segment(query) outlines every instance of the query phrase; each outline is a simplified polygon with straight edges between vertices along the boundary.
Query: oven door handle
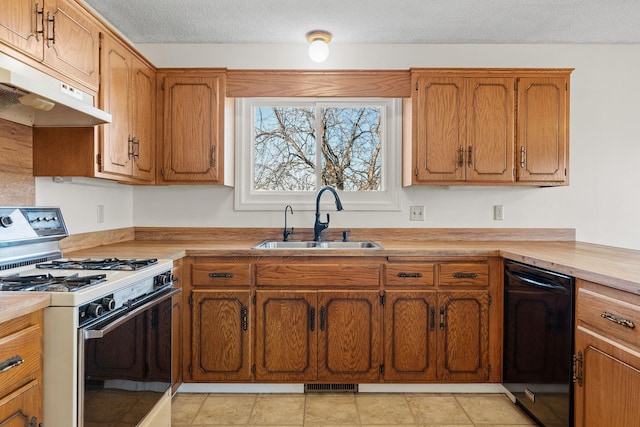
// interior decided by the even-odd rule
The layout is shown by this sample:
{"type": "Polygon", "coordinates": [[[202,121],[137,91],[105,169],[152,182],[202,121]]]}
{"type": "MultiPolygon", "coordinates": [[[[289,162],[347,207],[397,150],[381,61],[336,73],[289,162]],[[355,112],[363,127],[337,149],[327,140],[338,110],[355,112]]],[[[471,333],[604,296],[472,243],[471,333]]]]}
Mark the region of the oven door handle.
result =
{"type": "Polygon", "coordinates": [[[533,279],[529,277],[515,273],[510,271],[506,271],[506,274],[515,279],[523,282],[534,287],[541,288],[549,290],[556,291],[564,293],[568,293],[568,289],[563,286],[551,283],[533,279]]]}
{"type": "Polygon", "coordinates": [[[98,329],[82,329],[82,335],[85,340],[90,339],[97,339],[102,338],[110,332],[140,313],[149,309],[170,298],[177,293],[181,292],[181,288],[175,288],[165,293],[160,296],[140,305],[125,313],[124,315],[116,317],[113,321],[98,329]]]}

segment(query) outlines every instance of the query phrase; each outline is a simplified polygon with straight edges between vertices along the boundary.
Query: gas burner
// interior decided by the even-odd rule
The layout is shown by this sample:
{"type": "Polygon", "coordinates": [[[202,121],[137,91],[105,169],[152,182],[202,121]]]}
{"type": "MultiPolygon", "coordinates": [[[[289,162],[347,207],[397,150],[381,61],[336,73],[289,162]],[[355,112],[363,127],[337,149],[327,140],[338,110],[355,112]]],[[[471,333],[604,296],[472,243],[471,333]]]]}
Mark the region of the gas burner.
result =
{"type": "Polygon", "coordinates": [[[63,259],[55,260],[50,262],[37,264],[36,267],[42,269],[69,269],[92,270],[117,270],[136,271],[157,263],[157,259],[122,259],[114,258],[92,259],[63,259]]]}
{"type": "Polygon", "coordinates": [[[80,276],[76,274],[65,276],[54,276],[48,273],[43,274],[31,275],[25,276],[15,275],[4,277],[0,277],[0,291],[23,291],[58,292],[73,292],[83,288],[101,283],[106,280],[106,274],[100,274],[85,276],[80,276]]]}

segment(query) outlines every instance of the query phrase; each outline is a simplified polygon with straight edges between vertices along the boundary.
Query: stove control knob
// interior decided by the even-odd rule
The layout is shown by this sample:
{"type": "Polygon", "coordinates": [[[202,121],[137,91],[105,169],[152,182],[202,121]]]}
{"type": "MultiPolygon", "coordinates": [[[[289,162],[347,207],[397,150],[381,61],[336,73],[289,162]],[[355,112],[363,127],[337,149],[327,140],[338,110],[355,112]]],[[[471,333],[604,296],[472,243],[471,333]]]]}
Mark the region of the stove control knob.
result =
{"type": "Polygon", "coordinates": [[[111,311],[115,309],[115,302],[114,298],[110,297],[105,297],[104,299],[103,297],[101,304],[105,311],[111,311]]]}
{"type": "Polygon", "coordinates": [[[154,278],[154,283],[155,287],[160,287],[173,283],[173,276],[171,272],[167,272],[159,275],[154,278]]]}
{"type": "Polygon", "coordinates": [[[95,303],[90,303],[87,308],[87,314],[89,317],[96,318],[102,315],[103,313],[103,307],[101,304],[95,303]]]}
{"type": "Polygon", "coordinates": [[[3,228],[7,228],[11,226],[12,226],[13,222],[12,218],[9,216],[2,216],[4,217],[0,217],[0,224],[3,228]]]}

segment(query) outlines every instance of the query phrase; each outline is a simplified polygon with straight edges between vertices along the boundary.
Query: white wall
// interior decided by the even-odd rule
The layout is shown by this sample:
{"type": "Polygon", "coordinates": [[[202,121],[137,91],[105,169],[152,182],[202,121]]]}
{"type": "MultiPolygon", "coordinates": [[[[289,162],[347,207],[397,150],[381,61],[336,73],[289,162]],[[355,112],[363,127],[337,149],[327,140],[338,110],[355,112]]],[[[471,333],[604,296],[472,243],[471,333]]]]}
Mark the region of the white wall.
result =
{"type": "MultiPolygon", "coordinates": [[[[403,207],[401,212],[348,212],[332,213],[331,227],[566,227],[577,228],[577,240],[640,249],[640,164],[640,45],[332,45],[329,59],[319,67],[306,57],[306,44],[291,45],[138,45],[139,49],[158,67],[200,67],[259,68],[404,69],[415,67],[574,67],[571,82],[571,129],[570,186],[561,188],[513,188],[489,187],[454,189],[435,187],[414,187],[403,190],[403,207]],[[426,222],[409,222],[408,207],[413,204],[426,205],[426,222]],[[505,221],[492,220],[492,207],[495,203],[505,206],[505,221]]],[[[205,186],[133,187],[133,224],[140,226],[237,226],[282,227],[282,212],[233,212],[233,189],[205,186]]],[[[294,227],[311,227],[313,220],[312,212],[296,212],[292,219],[294,227]]],[[[123,218],[130,206],[122,202],[123,218]]],[[[52,191],[69,193],[66,188],[58,187],[52,191]]]]}

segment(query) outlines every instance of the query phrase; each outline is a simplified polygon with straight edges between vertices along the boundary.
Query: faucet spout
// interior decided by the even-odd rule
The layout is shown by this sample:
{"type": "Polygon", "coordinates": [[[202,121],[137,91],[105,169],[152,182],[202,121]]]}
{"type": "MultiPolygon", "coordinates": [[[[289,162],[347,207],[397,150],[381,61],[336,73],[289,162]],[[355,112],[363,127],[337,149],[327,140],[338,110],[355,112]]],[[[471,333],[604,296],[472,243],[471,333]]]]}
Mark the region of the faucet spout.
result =
{"type": "Polygon", "coordinates": [[[314,241],[321,241],[321,234],[323,230],[329,227],[330,218],[328,213],[326,222],[320,222],[320,200],[323,193],[328,190],[333,194],[335,201],[337,211],[343,210],[343,207],[339,197],[336,191],[333,187],[329,186],[324,186],[318,193],[316,199],[315,223],[314,226],[314,241]]]}

